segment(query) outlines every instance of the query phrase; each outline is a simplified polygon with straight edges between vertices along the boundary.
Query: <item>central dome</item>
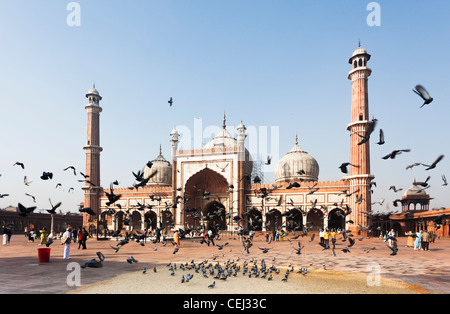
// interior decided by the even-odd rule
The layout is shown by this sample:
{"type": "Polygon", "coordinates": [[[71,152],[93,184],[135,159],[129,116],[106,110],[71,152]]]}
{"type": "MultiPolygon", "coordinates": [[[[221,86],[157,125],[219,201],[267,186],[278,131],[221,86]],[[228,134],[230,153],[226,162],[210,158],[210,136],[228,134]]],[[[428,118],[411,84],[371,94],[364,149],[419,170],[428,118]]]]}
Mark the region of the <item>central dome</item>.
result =
{"type": "Polygon", "coordinates": [[[203,148],[207,149],[214,148],[224,148],[237,147],[237,140],[231,136],[231,134],[224,128],[222,128],[222,129],[211,141],[206,144],[203,148]]]}
{"type": "Polygon", "coordinates": [[[296,143],[294,147],[282,158],[278,161],[277,167],[275,171],[275,181],[292,180],[299,179],[307,181],[318,181],[319,170],[319,166],[316,160],[310,155],[301,148],[298,144],[298,140],[296,137],[296,143]]]}
{"type": "MultiPolygon", "coordinates": [[[[203,146],[203,149],[222,148],[234,148],[238,149],[238,142],[236,138],[234,138],[226,128],[226,119],[224,114],[223,123],[221,131],[211,140],[207,144],[203,146]]],[[[253,170],[253,163],[252,158],[249,151],[244,147],[245,152],[244,155],[244,175],[251,175],[253,170]]],[[[245,129],[245,127],[242,122],[238,128],[241,127],[245,129]]],[[[224,153],[219,153],[222,154],[224,153]]]]}

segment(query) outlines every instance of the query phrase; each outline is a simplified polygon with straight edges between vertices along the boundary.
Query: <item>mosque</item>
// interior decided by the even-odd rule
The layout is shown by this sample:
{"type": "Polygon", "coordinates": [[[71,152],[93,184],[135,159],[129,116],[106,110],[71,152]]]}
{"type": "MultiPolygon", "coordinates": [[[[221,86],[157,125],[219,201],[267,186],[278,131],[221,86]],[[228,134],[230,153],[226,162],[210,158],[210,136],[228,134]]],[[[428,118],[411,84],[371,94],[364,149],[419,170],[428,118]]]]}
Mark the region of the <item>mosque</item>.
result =
{"type": "Polygon", "coordinates": [[[86,95],[88,103],[85,107],[87,111],[87,141],[84,147],[86,154],[86,174],[89,178],[84,187],[85,197],[83,207],[92,209],[97,215],[84,215],[83,225],[89,228],[92,232],[105,230],[138,231],[163,227],[167,233],[176,230],[192,230],[214,228],[227,232],[235,232],[241,228],[258,231],[270,231],[276,228],[317,231],[324,228],[347,230],[366,235],[372,224],[371,211],[371,183],[374,178],[370,171],[370,141],[360,141],[373,127],[373,121],[369,119],[368,79],[372,71],[367,65],[371,57],[360,45],[348,60],[351,67],[348,77],[351,82],[351,118],[347,128],[350,134],[349,163],[348,173],[335,181],[319,181],[319,165],[314,157],[308,154],[299,144],[297,137],[291,150],[278,161],[275,172],[275,183],[263,183],[252,176],[253,166],[252,157],[245,146],[246,128],[243,122],[237,127],[237,137],[233,137],[226,128],[226,119],[224,115],[221,131],[209,142],[200,149],[178,150],[179,134],[175,128],[168,134],[172,149],[170,160],[166,159],[161,152],[150,164],[142,167],[142,183],[132,188],[101,188],[100,183],[100,154],[102,150],[99,139],[100,102],[102,98],[94,86],[86,95]],[[121,197],[111,205],[107,193],[112,193],[121,197]]]}

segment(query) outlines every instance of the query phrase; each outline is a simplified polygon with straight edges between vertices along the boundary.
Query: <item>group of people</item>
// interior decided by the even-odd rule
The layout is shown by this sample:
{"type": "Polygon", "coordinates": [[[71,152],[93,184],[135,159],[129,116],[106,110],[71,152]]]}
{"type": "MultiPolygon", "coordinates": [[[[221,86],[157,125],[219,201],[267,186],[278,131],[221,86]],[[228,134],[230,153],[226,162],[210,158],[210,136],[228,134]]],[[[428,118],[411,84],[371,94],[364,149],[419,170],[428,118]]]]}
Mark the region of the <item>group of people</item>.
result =
{"type": "Polygon", "coordinates": [[[89,236],[89,234],[85,228],[81,228],[81,227],[77,229],[76,228],[72,229],[71,227],[68,227],[65,232],[61,235],[61,245],[64,245],[64,249],[63,258],[66,259],[70,259],[70,245],[72,242],[77,243],[78,241],[78,249],[83,248],[81,249],[86,249],[86,242],[89,236]]]}
{"type": "Polygon", "coordinates": [[[405,234],[408,236],[407,243],[407,247],[412,247],[415,249],[413,250],[418,250],[429,251],[429,246],[430,242],[434,243],[435,241],[436,235],[432,232],[424,230],[419,230],[419,231],[415,233],[411,232],[411,231],[405,234]]]}
{"type": "Polygon", "coordinates": [[[319,234],[320,239],[319,244],[325,248],[323,249],[329,249],[330,247],[330,241],[331,239],[332,248],[334,251],[335,247],[337,231],[335,229],[331,229],[331,230],[327,228],[328,229],[320,229],[319,234]]]}

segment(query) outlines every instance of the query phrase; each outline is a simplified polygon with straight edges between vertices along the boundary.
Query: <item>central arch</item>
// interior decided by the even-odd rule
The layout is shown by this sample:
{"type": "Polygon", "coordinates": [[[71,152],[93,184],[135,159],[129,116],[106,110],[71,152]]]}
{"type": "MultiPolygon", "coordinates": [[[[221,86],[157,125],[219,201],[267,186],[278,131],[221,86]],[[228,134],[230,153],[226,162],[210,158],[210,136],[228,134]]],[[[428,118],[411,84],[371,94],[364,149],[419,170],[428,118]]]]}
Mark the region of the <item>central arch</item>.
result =
{"type": "Polygon", "coordinates": [[[182,215],[184,223],[184,227],[191,226],[199,226],[198,217],[204,218],[201,224],[204,228],[213,227],[222,230],[227,230],[226,219],[226,209],[224,204],[229,200],[228,186],[229,185],[225,177],[215,171],[208,168],[204,168],[190,177],[185,184],[184,193],[184,198],[186,201],[182,215]],[[202,215],[197,215],[187,212],[190,207],[194,211],[199,211],[202,215]],[[211,220],[208,218],[214,216],[211,220]]]}

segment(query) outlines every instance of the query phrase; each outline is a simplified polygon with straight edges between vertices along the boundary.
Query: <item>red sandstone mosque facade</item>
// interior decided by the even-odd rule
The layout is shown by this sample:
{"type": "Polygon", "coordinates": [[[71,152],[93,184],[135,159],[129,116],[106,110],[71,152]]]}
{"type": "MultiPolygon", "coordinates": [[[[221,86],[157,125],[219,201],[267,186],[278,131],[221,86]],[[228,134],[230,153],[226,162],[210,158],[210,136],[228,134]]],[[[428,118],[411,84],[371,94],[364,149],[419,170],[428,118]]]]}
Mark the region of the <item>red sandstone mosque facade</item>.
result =
{"type": "Polygon", "coordinates": [[[335,181],[319,181],[319,166],[316,160],[300,147],[297,138],[292,149],[277,162],[274,183],[261,183],[252,178],[253,161],[245,146],[246,128],[242,122],[237,128],[237,138],[233,137],[227,130],[224,116],[222,130],[208,143],[200,149],[178,150],[179,135],[175,127],[169,135],[172,149],[170,162],[161,153],[152,162],[151,168],[146,165],[142,169],[143,177],[149,180],[143,187],[112,189],[113,193],[122,196],[113,204],[108,204],[107,193],[111,192],[109,188],[100,188],[100,145],[99,122],[101,96],[94,86],[87,94],[88,103],[85,108],[88,114],[86,153],[86,169],[85,174],[89,176],[84,187],[85,199],[82,206],[91,208],[97,215],[84,215],[83,225],[93,230],[119,230],[131,232],[162,227],[168,232],[179,229],[194,230],[212,227],[226,231],[236,231],[242,228],[258,231],[266,231],[278,228],[301,230],[305,228],[314,231],[327,228],[347,230],[364,235],[372,228],[371,201],[371,183],[374,178],[370,171],[370,141],[361,143],[362,136],[366,136],[375,122],[369,118],[368,91],[368,79],[372,71],[367,65],[371,57],[364,48],[358,47],[349,60],[352,68],[348,75],[352,87],[351,118],[347,128],[350,133],[349,173],[335,181]]]}

